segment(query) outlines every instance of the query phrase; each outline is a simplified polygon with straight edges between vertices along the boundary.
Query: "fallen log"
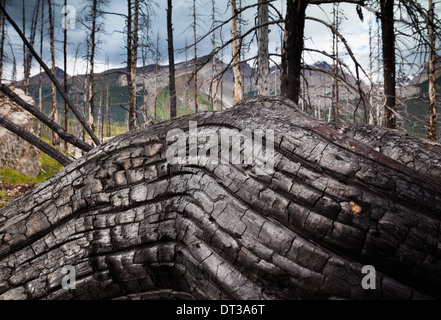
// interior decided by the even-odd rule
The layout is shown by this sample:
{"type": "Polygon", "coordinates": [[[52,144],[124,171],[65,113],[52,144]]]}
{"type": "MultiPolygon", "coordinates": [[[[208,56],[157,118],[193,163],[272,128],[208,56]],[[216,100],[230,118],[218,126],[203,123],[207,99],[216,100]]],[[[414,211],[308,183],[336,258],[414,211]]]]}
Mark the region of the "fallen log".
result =
{"type": "MultiPolygon", "coordinates": [[[[174,292],[198,299],[424,299],[441,297],[441,145],[382,128],[328,125],[317,121],[298,110],[291,101],[278,97],[255,97],[243,101],[231,110],[186,116],[122,135],[96,148],[0,211],[0,299],[111,299],[174,292]],[[197,136],[199,154],[207,152],[207,137],[223,137],[229,131],[233,135],[246,129],[255,133],[263,128],[262,145],[274,145],[274,169],[262,172],[255,157],[251,164],[244,160],[248,152],[246,143],[239,144],[243,160],[212,162],[203,157],[194,159],[194,140],[197,136]],[[185,133],[186,161],[171,164],[169,150],[179,142],[169,137],[172,130],[185,133]],[[74,270],[74,287],[66,287],[67,270],[74,270]],[[197,123],[198,133],[191,132],[192,123],[197,123]],[[363,280],[372,275],[367,289],[363,280]],[[375,274],[365,273],[367,265],[375,274]]],[[[210,149],[210,156],[221,154],[220,149],[210,149]]]]}

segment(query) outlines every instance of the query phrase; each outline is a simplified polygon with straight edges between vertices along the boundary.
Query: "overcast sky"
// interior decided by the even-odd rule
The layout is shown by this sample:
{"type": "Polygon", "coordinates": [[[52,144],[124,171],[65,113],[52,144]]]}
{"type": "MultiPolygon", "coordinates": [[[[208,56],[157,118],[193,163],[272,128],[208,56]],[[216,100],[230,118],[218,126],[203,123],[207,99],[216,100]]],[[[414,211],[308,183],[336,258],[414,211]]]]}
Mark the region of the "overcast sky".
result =
{"type": "MultiPolygon", "coordinates": [[[[125,37],[124,33],[125,19],[120,16],[107,14],[99,19],[103,24],[103,31],[99,36],[99,42],[96,60],[96,72],[104,70],[106,56],[110,57],[110,68],[125,67],[125,37]]],[[[370,23],[377,28],[373,15],[364,9],[365,18],[364,22],[360,21],[355,9],[355,5],[349,4],[341,4],[340,9],[344,14],[341,26],[341,30],[351,46],[354,53],[367,68],[369,41],[368,33],[370,23]]],[[[69,51],[68,74],[85,73],[85,62],[82,58],[86,53],[86,38],[88,34],[87,28],[78,21],[89,13],[86,8],[87,0],[68,0],[67,4],[75,8],[77,21],[74,30],[68,30],[69,51]],[[78,48],[80,57],[74,69],[75,54],[78,48]]],[[[191,43],[193,39],[192,22],[192,0],[173,0],[174,45],[176,50],[184,48],[186,40],[191,43]]],[[[160,50],[163,57],[161,64],[167,64],[166,0],[157,0],[156,4],[152,4],[151,29],[151,37],[155,39],[158,33],[160,38],[160,50]]],[[[330,51],[332,47],[331,32],[315,21],[306,21],[305,46],[314,49],[330,51]]],[[[198,36],[201,36],[211,28],[211,0],[197,0],[198,36]]],[[[65,0],[53,0],[56,31],[57,48],[56,53],[57,66],[62,67],[62,20],[64,16],[61,10],[65,0]]],[[[22,43],[13,29],[9,27],[8,34],[17,62],[17,76],[20,80],[23,76],[22,65],[22,43]]],[[[307,15],[323,19],[330,22],[333,5],[309,5],[307,15]]],[[[22,0],[7,0],[7,10],[21,28],[22,22],[22,0]]],[[[270,53],[280,53],[280,29],[276,26],[272,26],[270,36],[270,53]]],[[[227,0],[216,1],[217,21],[225,20],[231,15],[227,0]]],[[[109,0],[105,11],[126,14],[127,10],[126,1],[118,0],[109,0]]],[[[243,17],[247,24],[243,27],[245,31],[254,25],[257,9],[252,8],[244,12],[243,17]]],[[[210,53],[212,46],[210,37],[198,45],[198,56],[210,53]]],[[[28,32],[33,8],[37,0],[25,0],[25,8],[28,26],[28,32]]],[[[311,64],[318,61],[327,59],[316,54],[306,53],[304,56],[306,63],[311,64]]],[[[46,29],[45,35],[44,60],[49,64],[49,36],[46,29]]],[[[285,0],[278,0],[273,3],[281,12],[285,12],[285,0]]],[[[231,34],[230,23],[223,30],[223,37],[226,41],[231,34]]],[[[185,60],[185,54],[177,51],[175,57],[176,63],[185,60]]],[[[11,68],[10,63],[5,66],[4,77],[10,80],[11,68]]],[[[246,56],[250,57],[256,54],[256,45],[255,40],[246,56]]],[[[242,6],[253,4],[257,0],[242,0],[242,6]]],[[[225,50],[225,60],[231,57],[231,46],[225,50]]],[[[38,73],[37,64],[34,59],[32,74],[38,73]]],[[[6,55],[11,59],[10,48],[6,47],[6,55]]],[[[188,52],[189,59],[193,59],[193,49],[188,52]]],[[[349,57],[342,55],[343,59],[349,63],[349,57]]],[[[37,44],[40,38],[38,33],[36,40],[37,44]]],[[[148,65],[154,61],[150,58],[148,65]]],[[[137,65],[141,66],[141,59],[137,65]]]]}

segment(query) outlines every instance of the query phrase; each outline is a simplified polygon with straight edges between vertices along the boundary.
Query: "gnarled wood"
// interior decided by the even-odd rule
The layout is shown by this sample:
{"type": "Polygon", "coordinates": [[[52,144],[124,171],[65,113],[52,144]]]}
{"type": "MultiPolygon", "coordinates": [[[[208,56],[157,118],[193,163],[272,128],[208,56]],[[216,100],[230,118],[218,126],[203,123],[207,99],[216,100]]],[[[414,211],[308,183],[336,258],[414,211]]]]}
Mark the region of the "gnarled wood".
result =
{"type": "Polygon", "coordinates": [[[243,101],[236,108],[226,111],[186,116],[119,136],[95,149],[25,195],[0,211],[0,299],[106,299],[126,297],[149,292],[180,292],[199,299],[334,299],[409,299],[441,297],[441,252],[440,229],[441,205],[441,145],[382,128],[340,126],[323,124],[296,110],[294,104],[283,98],[258,97],[243,101]],[[166,160],[167,132],[174,128],[189,129],[189,120],[198,122],[200,142],[208,134],[224,129],[275,129],[275,169],[273,175],[256,175],[256,166],[223,164],[169,165],[166,160]],[[377,271],[376,290],[363,290],[363,265],[374,265],[377,271]],[[77,280],[75,290],[64,290],[61,285],[63,276],[62,267],[68,265],[75,267],[77,280]]]}

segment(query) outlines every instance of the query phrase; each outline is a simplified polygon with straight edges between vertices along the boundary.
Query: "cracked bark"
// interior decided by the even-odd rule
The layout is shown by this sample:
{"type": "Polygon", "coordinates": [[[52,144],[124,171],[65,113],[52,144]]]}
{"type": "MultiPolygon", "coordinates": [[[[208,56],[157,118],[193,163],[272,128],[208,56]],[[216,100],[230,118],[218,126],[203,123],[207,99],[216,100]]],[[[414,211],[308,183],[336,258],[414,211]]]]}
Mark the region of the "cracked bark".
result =
{"type": "Polygon", "coordinates": [[[297,110],[291,101],[278,97],[259,97],[243,100],[236,108],[221,112],[190,115],[122,135],[96,148],[49,180],[41,184],[0,211],[0,299],[124,299],[179,296],[183,298],[211,299],[392,299],[441,298],[441,243],[440,238],[441,182],[441,145],[382,128],[362,127],[321,123],[297,110]],[[255,165],[208,164],[200,162],[196,165],[169,165],[166,160],[167,132],[175,127],[187,131],[190,121],[198,121],[199,140],[211,133],[229,129],[274,129],[275,169],[273,175],[257,175],[255,165]],[[362,290],[363,265],[374,265],[377,271],[377,290],[362,290]],[[62,266],[73,265],[77,277],[76,290],[63,290],[62,285],[62,266]]]}

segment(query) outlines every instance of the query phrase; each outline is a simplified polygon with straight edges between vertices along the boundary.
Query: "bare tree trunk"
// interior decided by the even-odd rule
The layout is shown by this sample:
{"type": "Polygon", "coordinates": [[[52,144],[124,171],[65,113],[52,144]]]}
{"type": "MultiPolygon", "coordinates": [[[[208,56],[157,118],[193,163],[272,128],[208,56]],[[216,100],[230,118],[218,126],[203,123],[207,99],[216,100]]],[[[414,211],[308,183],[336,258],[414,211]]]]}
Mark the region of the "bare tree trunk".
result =
{"type": "Polygon", "coordinates": [[[168,0],[167,19],[168,43],[169,70],[169,76],[170,98],[170,119],[175,118],[177,115],[176,86],[175,83],[175,70],[174,53],[173,34],[172,11],[173,6],[172,5],[172,0],[168,0]]]}
{"type": "Polygon", "coordinates": [[[103,114],[102,109],[103,111],[104,90],[104,85],[103,83],[100,93],[100,98],[98,108],[97,130],[98,137],[102,142],[103,140],[103,129],[102,131],[103,125],[103,114]]]}
{"type": "MultiPolygon", "coordinates": [[[[258,52],[258,80],[257,78],[258,85],[257,92],[261,95],[269,95],[269,61],[268,40],[269,29],[267,25],[266,26],[259,28],[257,32],[258,52]]],[[[258,15],[258,25],[263,25],[268,23],[268,16],[269,12],[267,0],[259,0],[258,15]]]]}
{"type": "Polygon", "coordinates": [[[133,25],[133,31],[131,51],[132,56],[131,63],[132,95],[133,98],[132,103],[129,107],[129,130],[135,130],[137,121],[137,62],[138,58],[137,51],[138,53],[139,33],[139,6],[140,0],[134,0],[133,25]]]}
{"type": "MultiPolygon", "coordinates": [[[[38,0],[35,5],[33,13],[32,18],[30,29],[30,42],[31,46],[34,46],[35,39],[38,20],[39,10],[40,4],[40,0],[38,0]]],[[[29,87],[30,75],[32,64],[32,55],[30,51],[28,50],[24,50],[28,52],[26,52],[26,57],[25,70],[23,83],[25,91],[26,94],[29,95],[29,87]]],[[[26,47],[25,43],[23,47],[26,47]]]]}
{"type": "Polygon", "coordinates": [[[198,75],[197,70],[198,72],[197,63],[197,31],[196,33],[197,28],[196,9],[196,0],[193,0],[193,26],[194,46],[194,70],[193,74],[194,80],[194,105],[195,113],[198,113],[199,105],[198,101],[199,97],[198,88],[198,75]]]}
{"type": "MultiPolygon", "coordinates": [[[[29,93],[29,85],[26,78],[27,70],[27,60],[26,47],[24,43],[23,44],[22,48],[23,52],[23,70],[24,82],[23,80],[25,94],[28,95],[29,93]]],[[[22,28],[23,34],[27,35],[26,34],[26,10],[25,0],[22,0],[22,28]]]]}
{"type": "MultiPolygon", "coordinates": [[[[216,111],[217,109],[217,84],[218,86],[217,77],[217,67],[216,54],[213,55],[212,66],[212,71],[213,75],[212,82],[212,100],[213,110],[216,111]]],[[[215,52],[216,48],[216,37],[215,26],[216,22],[215,19],[216,9],[215,4],[215,0],[212,0],[212,30],[213,28],[212,43],[213,53],[215,52]]]]}
{"type": "Polygon", "coordinates": [[[110,83],[106,82],[106,107],[107,125],[107,137],[111,137],[111,118],[110,101],[110,93],[109,84],[110,83]]]}
{"type": "Polygon", "coordinates": [[[394,0],[380,0],[381,8],[382,27],[383,45],[384,90],[386,98],[385,123],[387,128],[396,129],[396,114],[397,110],[396,101],[396,69],[395,46],[394,14],[394,0]]]}
{"type": "Polygon", "coordinates": [[[154,94],[154,99],[153,114],[153,118],[156,123],[157,120],[157,106],[158,86],[158,71],[160,55],[159,50],[159,39],[160,41],[159,35],[159,31],[157,34],[156,44],[155,63],[155,75],[154,94]]]}
{"type": "MultiPolygon", "coordinates": [[[[259,97],[245,100],[232,109],[221,113],[190,115],[186,121],[172,120],[166,126],[158,125],[117,137],[51,178],[0,211],[0,264],[3,268],[0,274],[0,299],[107,299],[127,297],[142,297],[143,293],[166,289],[181,291],[198,299],[237,299],[252,300],[275,299],[387,299],[392,300],[441,298],[441,266],[439,262],[441,241],[439,235],[441,196],[441,145],[384,128],[347,126],[344,133],[301,112],[293,102],[281,97],[259,97]],[[188,120],[197,121],[198,126],[215,134],[274,128],[274,137],[265,136],[265,143],[274,142],[274,167],[283,168],[270,175],[256,175],[257,161],[248,166],[201,161],[197,164],[170,165],[165,151],[171,144],[165,140],[170,129],[188,130],[188,120]],[[76,290],[63,289],[63,268],[68,266],[77,272],[76,290]],[[375,290],[364,290],[367,264],[375,268],[375,290]],[[382,148],[384,139],[397,142],[391,147],[382,148]]],[[[195,132],[200,142],[206,135],[199,130],[195,132]]],[[[240,158],[249,150],[245,145],[240,148],[240,158]]]]}
{"type": "MultiPolygon", "coordinates": [[[[0,26],[1,30],[0,49],[0,83],[4,82],[3,81],[3,74],[4,54],[4,48],[6,36],[5,20],[5,16],[0,11],[0,26]]],[[[1,0],[1,4],[4,6],[6,0],[1,0]]]]}
{"type": "MultiPolygon", "coordinates": [[[[376,36],[377,40],[377,61],[377,77],[376,81],[379,85],[381,82],[381,76],[379,70],[381,70],[382,64],[381,66],[381,61],[380,56],[381,58],[382,45],[381,36],[382,32],[381,28],[377,28],[377,32],[376,36]]],[[[377,126],[383,126],[385,117],[381,114],[383,113],[384,114],[383,106],[378,103],[377,102],[376,112],[376,116],[377,126]]]]}
{"type": "Polygon", "coordinates": [[[17,63],[13,48],[10,42],[9,44],[10,48],[12,57],[12,62],[13,64],[11,78],[11,82],[12,86],[16,86],[17,78],[17,63]]]}
{"type": "MultiPolygon", "coordinates": [[[[64,30],[63,52],[64,68],[64,91],[66,95],[68,94],[67,73],[67,19],[65,19],[64,30]]],[[[65,100],[64,107],[65,115],[64,119],[65,131],[68,132],[69,112],[69,110],[67,102],[65,100]]],[[[67,154],[69,150],[69,147],[67,142],[65,142],[65,153],[67,154]]],[[[65,9],[67,5],[67,0],[65,0],[64,3],[65,9]]]]}
{"type": "Polygon", "coordinates": [[[136,129],[136,107],[137,103],[136,90],[136,73],[137,57],[138,35],[138,22],[139,4],[139,0],[134,0],[133,5],[134,8],[132,10],[132,0],[128,0],[127,3],[128,3],[127,34],[127,82],[128,92],[129,108],[128,115],[128,130],[132,131],[136,129]]]}
{"type": "Polygon", "coordinates": [[[88,103],[89,111],[89,125],[95,133],[94,116],[95,112],[94,99],[95,92],[94,68],[95,64],[94,62],[95,58],[96,38],[96,29],[97,7],[97,0],[92,0],[92,22],[90,40],[89,77],[88,85],[89,85],[88,91],[89,91],[88,103]]]}
{"type": "MultiPolygon", "coordinates": [[[[54,19],[52,11],[52,7],[51,0],[48,0],[49,23],[50,41],[50,47],[52,67],[52,73],[56,78],[55,52],[55,48],[54,29],[54,19]]],[[[52,83],[52,120],[58,123],[58,113],[57,106],[56,91],[56,87],[54,83],[52,83]]],[[[59,140],[54,132],[52,132],[52,145],[59,145],[59,140]]]]}
{"type": "Polygon", "coordinates": [[[373,126],[373,125],[377,125],[376,114],[375,115],[374,102],[374,94],[373,73],[373,45],[372,43],[373,41],[372,26],[373,25],[369,24],[369,66],[370,70],[369,74],[370,80],[370,91],[369,89],[370,106],[371,106],[369,114],[369,124],[373,126]]]}
{"type": "MultiPolygon", "coordinates": [[[[185,84],[184,98],[185,110],[185,114],[189,114],[190,112],[189,85],[187,84],[185,84]]],[[[185,44],[185,74],[187,74],[189,73],[188,66],[188,41],[186,37],[185,44]]]]}
{"type": "Polygon", "coordinates": [[[147,53],[147,49],[143,44],[142,49],[142,97],[143,95],[142,104],[142,111],[144,124],[148,123],[148,112],[147,91],[145,82],[146,74],[147,53]]]}
{"type": "Polygon", "coordinates": [[[281,70],[281,95],[290,99],[297,104],[300,96],[300,78],[302,67],[302,54],[304,46],[304,37],[305,15],[308,2],[307,0],[287,0],[287,7],[285,23],[284,45],[283,43],[281,70]]]}
{"type": "MultiPolygon", "coordinates": [[[[332,79],[332,100],[330,108],[330,122],[339,122],[339,85],[338,78],[339,70],[338,66],[339,52],[339,40],[337,35],[333,32],[333,57],[334,55],[333,64],[333,70],[334,76],[332,79]]],[[[334,3],[333,14],[333,25],[338,32],[339,28],[339,8],[338,4],[334,3]]]]}
{"type": "MultiPolygon", "coordinates": [[[[83,115],[85,119],[87,115],[88,105],[88,87],[89,89],[88,83],[89,77],[86,71],[86,74],[84,78],[83,93],[83,115]]],[[[85,140],[85,130],[83,130],[82,133],[82,139],[85,140]]],[[[89,54],[89,45],[87,48],[87,54],[89,54]]],[[[88,69],[88,65],[86,65],[86,70],[87,70],[88,69]]]]}
{"type": "Polygon", "coordinates": [[[232,42],[233,66],[234,86],[235,102],[239,102],[243,97],[241,80],[240,63],[240,52],[237,38],[238,36],[238,30],[237,19],[238,21],[236,6],[236,0],[231,0],[232,24],[232,37],[233,41],[232,42]]]}
{"type": "MultiPolygon", "coordinates": [[[[44,15],[44,0],[42,2],[41,22],[40,37],[40,57],[43,57],[43,53],[44,33],[44,20],[45,22],[44,15]]],[[[43,104],[44,102],[42,92],[42,75],[43,69],[42,71],[42,67],[40,64],[39,81],[39,110],[42,114],[43,112],[43,104]]],[[[41,139],[42,135],[42,131],[43,127],[41,120],[39,123],[38,131],[38,135],[41,139]]]]}
{"type": "Polygon", "coordinates": [[[428,16],[429,20],[428,22],[429,44],[429,101],[429,123],[428,138],[433,141],[437,141],[436,119],[437,115],[436,110],[436,82],[435,69],[436,55],[435,44],[434,21],[434,13],[435,5],[432,0],[429,0],[429,12],[428,16]]]}
{"type": "MultiPolygon", "coordinates": [[[[222,76],[220,80],[221,82],[221,89],[220,106],[220,110],[223,110],[223,93],[224,83],[223,78],[222,76]]],[[[224,54],[224,50],[222,47],[221,54],[221,61],[223,67],[224,54]]],[[[222,35],[221,38],[222,40],[222,35]]]]}
{"type": "MultiPolygon", "coordinates": [[[[245,47],[243,41],[243,39],[240,39],[238,44],[239,58],[240,82],[241,86],[242,98],[243,98],[246,92],[245,83],[245,70],[244,72],[245,63],[241,62],[245,60],[244,55],[245,47]]],[[[241,10],[242,8],[242,0],[236,0],[238,1],[236,9],[236,12],[238,12],[237,19],[238,26],[237,30],[237,36],[240,37],[242,36],[242,29],[244,21],[241,10]]]]}

